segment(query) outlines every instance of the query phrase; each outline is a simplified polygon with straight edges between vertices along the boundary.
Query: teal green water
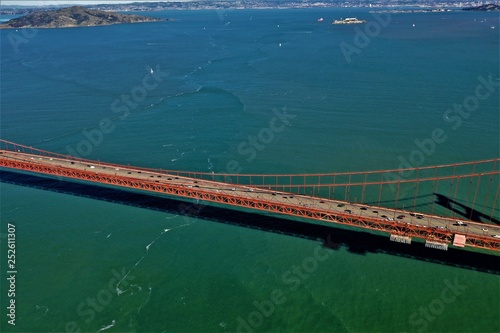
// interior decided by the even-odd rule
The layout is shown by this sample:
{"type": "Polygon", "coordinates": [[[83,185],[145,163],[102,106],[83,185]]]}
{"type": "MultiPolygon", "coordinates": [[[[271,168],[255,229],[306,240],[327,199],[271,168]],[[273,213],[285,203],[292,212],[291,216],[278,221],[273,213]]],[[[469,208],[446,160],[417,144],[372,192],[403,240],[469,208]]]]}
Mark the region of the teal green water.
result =
{"type": "MultiPolygon", "coordinates": [[[[493,13],[392,14],[390,23],[347,61],[340,46],[342,42],[355,46],[356,27],[329,25],[331,19],[350,16],[374,20],[366,10],[298,10],[162,12],[157,15],[176,18],[174,22],[75,29],[23,31],[1,31],[1,138],[62,153],[74,152],[87,158],[167,169],[224,172],[236,164],[241,172],[292,173],[384,169],[394,169],[417,148],[414,141],[430,138],[433,130],[440,127],[448,138],[421,162],[422,166],[497,157],[499,152],[499,98],[497,86],[458,126],[457,113],[445,113],[474,94],[481,78],[499,78],[499,16],[493,13]],[[283,126],[272,118],[285,110],[289,116],[283,126]],[[264,139],[253,150],[250,137],[260,136],[264,139]]],[[[10,332],[57,332],[61,331],[104,332],[494,332],[500,329],[498,316],[500,288],[497,275],[380,253],[357,254],[342,246],[335,250],[322,248],[320,242],[233,225],[5,183],[1,185],[2,256],[1,329],[10,332]],[[8,223],[16,224],[16,326],[7,324],[6,237],[8,223]]]]}

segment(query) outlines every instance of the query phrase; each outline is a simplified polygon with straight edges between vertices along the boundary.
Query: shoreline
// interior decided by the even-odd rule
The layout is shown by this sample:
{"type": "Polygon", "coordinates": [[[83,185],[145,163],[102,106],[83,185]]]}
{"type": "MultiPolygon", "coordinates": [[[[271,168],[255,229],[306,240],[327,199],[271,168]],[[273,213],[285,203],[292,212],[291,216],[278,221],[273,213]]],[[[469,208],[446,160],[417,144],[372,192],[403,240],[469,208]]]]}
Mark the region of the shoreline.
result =
{"type": "Polygon", "coordinates": [[[152,23],[174,21],[170,19],[166,19],[168,20],[147,21],[137,22],[115,23],[106,24],[92,25],[85,25],[77,26],[79,25],[69,26],[52,27],[50,26],[28,26],[18,27],[4,26],[7,21],[3,22],[0,22],[0,30],[7,30],[30,29],[63,29],[80,28],[99,27],[119,25],[131,24],[152,23]]]}

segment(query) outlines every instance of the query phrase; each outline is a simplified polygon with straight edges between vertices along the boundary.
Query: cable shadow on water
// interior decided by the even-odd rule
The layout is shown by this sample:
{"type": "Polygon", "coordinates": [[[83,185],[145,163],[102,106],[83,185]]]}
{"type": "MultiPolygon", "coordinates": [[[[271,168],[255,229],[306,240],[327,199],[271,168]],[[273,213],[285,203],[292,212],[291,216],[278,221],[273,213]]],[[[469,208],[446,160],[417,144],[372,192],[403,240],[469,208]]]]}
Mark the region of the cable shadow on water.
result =
{"type": "Polygon", "coordinates": [[[441,206],[463,217],[472,221],[479,222],[491,222],[500,225],[500,221],[492,216],[488,215],[461,203],[447,196],[438,193],[434,193],[436,197],[436,203],[441,206]],[[456,208],[460,207],[461,209],[456,208]]]}
{"type": "Polygon", "coordinates": [[[334,250],[340,250],[343,246],[350,252],[358,255],[375,254],[386,254],[445,265],[480,271],[500,275],[500,262],[496,254],[483,253],[450,248],[446,252],[427,248],[420,241],[409,245],[389,241],[389,237],[370,233],[362,230],[356,231],[337,227],[297,221],[251,212],[238,211],[209,205],[190,203],[180,200],[128,190],[81,183],[28,174],[1,170],[0,175],[0,181],[7,184],[11,184],[82,197],[173,214],[196,217],[201,219],[296,237],[304,238],[322,242],[323,246],[334,250]]]}

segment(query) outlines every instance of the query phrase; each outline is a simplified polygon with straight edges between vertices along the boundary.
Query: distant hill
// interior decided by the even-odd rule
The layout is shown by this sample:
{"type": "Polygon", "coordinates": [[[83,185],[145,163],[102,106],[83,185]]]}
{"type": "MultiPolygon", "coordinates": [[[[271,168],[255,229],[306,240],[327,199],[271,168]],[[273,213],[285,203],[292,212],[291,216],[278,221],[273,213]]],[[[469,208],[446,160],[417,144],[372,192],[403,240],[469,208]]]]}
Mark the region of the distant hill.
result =
{"type": "Polygon", "coordinates": [[[463,8],[463,10],[468,11],[500,11],[500,6],[495,4],[488,4],[484,5],[472,7],[469,7],[463,8]]]}
{"type": "Polygon", "coordinates": [[[90,9],[80,6],[74,6],[57,10],[45,11],[40,11],[7,21],[7,22],[0,24],[0,28],[56,28],[79,27],[99,26],[115,24],[163,21],[163,19],[145,16],[133,15],[125,15],[116,13],[90,9]]]}

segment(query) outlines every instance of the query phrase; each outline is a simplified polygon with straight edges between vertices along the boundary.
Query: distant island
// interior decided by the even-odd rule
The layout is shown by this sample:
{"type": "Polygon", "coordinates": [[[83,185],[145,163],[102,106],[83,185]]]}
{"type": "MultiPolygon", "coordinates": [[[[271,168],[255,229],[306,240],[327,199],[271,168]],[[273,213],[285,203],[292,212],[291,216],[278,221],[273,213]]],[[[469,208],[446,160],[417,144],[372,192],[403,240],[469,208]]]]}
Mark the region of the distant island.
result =
{"type": "Polygon", "coordinates": [[[449,12],[453,11],[451,9],[439,8],[430,8],[428,9],[394,9],[386,10],[370,11],[370,13],[385,13],[396,14],[417,13],[438,13],[449,12]]]}
{"type": "Polygon", "coordinates": [[[0,28],[8,29],[9,28],[59,28],[80,27],[101,26],[114,24],[133,23],[164,21],[164,19],[146,16],[117,14],[117,13],[90,9],[80,6],[74,6],[57,10],[39,11],[18,18],[12,19],[4,23],[0,24],[0,28]]]}
{"type": "Polygon", "coordinates": [[[339,20],[335,20],[331,23],[334,24],[358,24],[365,23],[368,21],[364,20],[360,20],[356,18],[346,18],[344,19],[339,20]]]}
{"type": "Polygon", "coordinates": [[[500,11],[500,6],[495,4],[486,4],[484,5],[472,7],[463,8],[463,10],[468,11],[500,11]]]}

